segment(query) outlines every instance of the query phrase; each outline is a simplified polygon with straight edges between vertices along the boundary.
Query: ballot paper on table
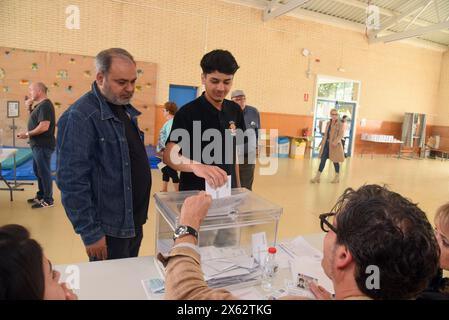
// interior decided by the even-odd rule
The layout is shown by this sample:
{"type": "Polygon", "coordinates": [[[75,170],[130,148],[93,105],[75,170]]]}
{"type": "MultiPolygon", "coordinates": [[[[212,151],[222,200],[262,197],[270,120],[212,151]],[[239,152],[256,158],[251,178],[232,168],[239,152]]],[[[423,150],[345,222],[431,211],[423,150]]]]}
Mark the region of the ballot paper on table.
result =
{"type": "Polygon", "coordinates": [[[291,256],[277,246],[276,258],[278,265],[278,266],[280,269],[289,268],[290,266],[290,260],[292,260],[291,256]]]}
{"type": "Polygon", "coordinates": [[[311,245],[301,236],[299,236],[290,241],[286,241],[279,244],[279,247],[283,249],[293,260],[299,257],[309,257],[314,259],[317,261],[322,261],[322,253],[311,245]]]}
{"type": "Polygon", "coordinates": [[[148,279],[142,280],[142,284],[144,288],[144,290],[148,299],[152,299],[152,295],[157,294],[161,294],[165,293],[165,287],[164,280],[156,278],[152,279],[148,279]]]}
{"type": "Polygon", "coordinates": [[[225,259],[237,257],[242,257],[247,256],[245,251],[243,248],[223,247],[208,246],[204,246],[199,248],[202,262],[204,261],[221,259],[225,259]]]}
{"type": "Polygon", "coordinates": [[[322,253],[311,245],[301,236],[300,236],[290,240],[277,244],[280,249],[276,254],[278,259],[280,268],[286,268],[290,266],[290,261],[300,258],[304,257],[308,257],[320,263],[322,259],[322,253]]]}
{"type": "Polygon", "coordinates": [[[206,190],[205,190],[207,194],[211,195],[212,199],[216,199],[223,198],[231,196],[231,185],[232,187],[231,179],[231,175],[229,175],[226,183],[222,187],[214,188],[210,186],[206,181],[205,184],[206,190]]]}
{"type": "Polygon", "coordinates": [[[244,288],[232,290],[230,290],[232,294],[242,300],[264,300],[266,299],[257,289],[253,287],[248,287],[250,288],[244,288]]]}
{"type": "Polygon", "coordinates": [[[200,247],[202,269],[204,274],[205,281],[212,287],[222,287],[235,284],[254,279],[260,276],[259,271],[259,265],[255,262],[253,258],[247,255],[244,249],[240,248],[219,248],[212,246],[200,247]]]}

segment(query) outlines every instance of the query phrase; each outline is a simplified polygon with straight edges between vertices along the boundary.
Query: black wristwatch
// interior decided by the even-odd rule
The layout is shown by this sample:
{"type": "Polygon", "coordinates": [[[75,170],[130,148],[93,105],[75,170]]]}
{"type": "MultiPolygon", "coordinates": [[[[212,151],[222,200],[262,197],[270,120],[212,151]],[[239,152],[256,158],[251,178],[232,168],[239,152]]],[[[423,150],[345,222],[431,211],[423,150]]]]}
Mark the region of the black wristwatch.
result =
{"type": "Polygon", "coordinates": [[[185,225],[181,225],[176,228],[176,229],[173,236],[173,240],[175,240],[179,238],[187,235],[191,235],[198,239],[198,232],[193,228],[189,226],[185,225]]]}

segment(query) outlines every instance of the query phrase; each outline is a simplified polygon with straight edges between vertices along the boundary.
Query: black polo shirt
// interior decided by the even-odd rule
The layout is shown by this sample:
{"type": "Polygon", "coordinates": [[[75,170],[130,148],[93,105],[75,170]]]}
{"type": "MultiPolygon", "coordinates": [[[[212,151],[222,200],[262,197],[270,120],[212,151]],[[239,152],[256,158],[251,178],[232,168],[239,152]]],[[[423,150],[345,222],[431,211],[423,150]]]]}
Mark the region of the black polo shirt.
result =
{"type": "Polygon", "coordinates": [[[32,136],[28,139],[31,147],[37,146],[51,149],[55,149],[55,111],[54,107],[52,103],[49,99],[45,99],[34,107],[34,108],[30,115],[28,122],[28,131],[32,131],[34,129],[38,126],[40,122],[45,121],[49,121],[50,125],[48,130],[38,135],[32,136]]]}
{"type": "Polygon", "coordinates": [[[131,120],[126,111],[126,106],[121,106],[108,103],[114,114],[123,124],[128,147],[131,167],[131,180],[133,200],[133,214],[135,227],[142,226],[146,222],[148,214],[149,201],[151,185],[151,173],[148,159],[144,144],[140,136],[138,129],[131,120]]]}
{"type": "MultiPolygon", "coordinates": [[[[242,111],[239,105],[232,101],[228,100],[223,101],[221,111],[216,108],[208,101],[203,93],[200,97],[190,102],[181,108],[175,115],[170,135],[167,141],[177,143],[181,148],[186,142],[182,141],[183,137],[176,137],[176,129],[185,129],[188,135],[190,150],[181,150],[182,155],[187,158],[206,164],[216,165],[227,172],[227,174],[232,176],[232,187],[236,187],[235,169],[236,147],[236,136],[232,135],[232,130],[225,129],[240,129],[245,132],[245,124],[242,111]],[[203,135],[207,129],[215,129],[220,133],[222,158],[219,159],[208,144],[216,138],[211,134],[212,138],[204,139],[203,135]],[[202,157],[204,151],[212,156],[213,160],[212,162],[202,157]],[[194,128],[194,121],[199,121],[201,124],[201,130],[194,128]]],[[[197,176],[190,172],[181,172],[180,179],[180,191],[193,190],[205,190],[205,180],[197,176]]]]}

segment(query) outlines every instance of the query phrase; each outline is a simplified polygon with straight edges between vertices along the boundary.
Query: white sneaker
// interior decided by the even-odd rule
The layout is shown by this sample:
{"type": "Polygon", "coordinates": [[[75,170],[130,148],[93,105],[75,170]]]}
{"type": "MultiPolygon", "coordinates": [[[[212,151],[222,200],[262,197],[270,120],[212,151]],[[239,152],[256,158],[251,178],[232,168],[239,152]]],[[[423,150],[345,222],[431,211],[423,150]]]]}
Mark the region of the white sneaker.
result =
{"type": "Polygon", "coordinates": [[[336,175],[332,181],[330,182],[333,183],[339,183],[339,174],[336,174],[336,175]]]}

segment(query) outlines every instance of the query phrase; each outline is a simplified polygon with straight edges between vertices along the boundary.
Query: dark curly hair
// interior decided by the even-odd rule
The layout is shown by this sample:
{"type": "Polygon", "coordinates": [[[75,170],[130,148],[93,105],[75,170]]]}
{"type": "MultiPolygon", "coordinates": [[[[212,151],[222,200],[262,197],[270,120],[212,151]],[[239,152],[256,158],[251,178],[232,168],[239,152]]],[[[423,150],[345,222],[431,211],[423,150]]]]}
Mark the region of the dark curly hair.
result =
{"type": "Polygon", "coordinates": [[[398,194],[378,185],[365,185],[356,190],[348,187],[338,201],[332,211],[336,213],[337,238],[336,243],[346,246],[351,253],[355,262],[355,279],[360,290],[369,297],[382,300],[393,299],[411,299],[416,297],[428,284],[438,271],[439,261],[439,247],[431,225],[423,211],[414,203],[398,194]],[[366,281],[371,274],[367,273],[367,268],[371,265],[377,266],[380,271],[380,288],[367,289],[366,281]]]}
{"type": "Polygon", "coordinates": [[[28,230],[19,225],[5,225],[0,228],[0,300],[40,300],[44,298],[45,284],[43,266],[43,251],[41,247],[35,240],[31,239],[28,230]]]}
{"type": "Polygon", "coordinates": [[[233,55],[229,51],[217,49],[210,52],[203,56],[200,65],[204,74],[208,74],[217,71],[224,74],[230,75],[234,75],[239,68],[239,67],[233,55]]]}

